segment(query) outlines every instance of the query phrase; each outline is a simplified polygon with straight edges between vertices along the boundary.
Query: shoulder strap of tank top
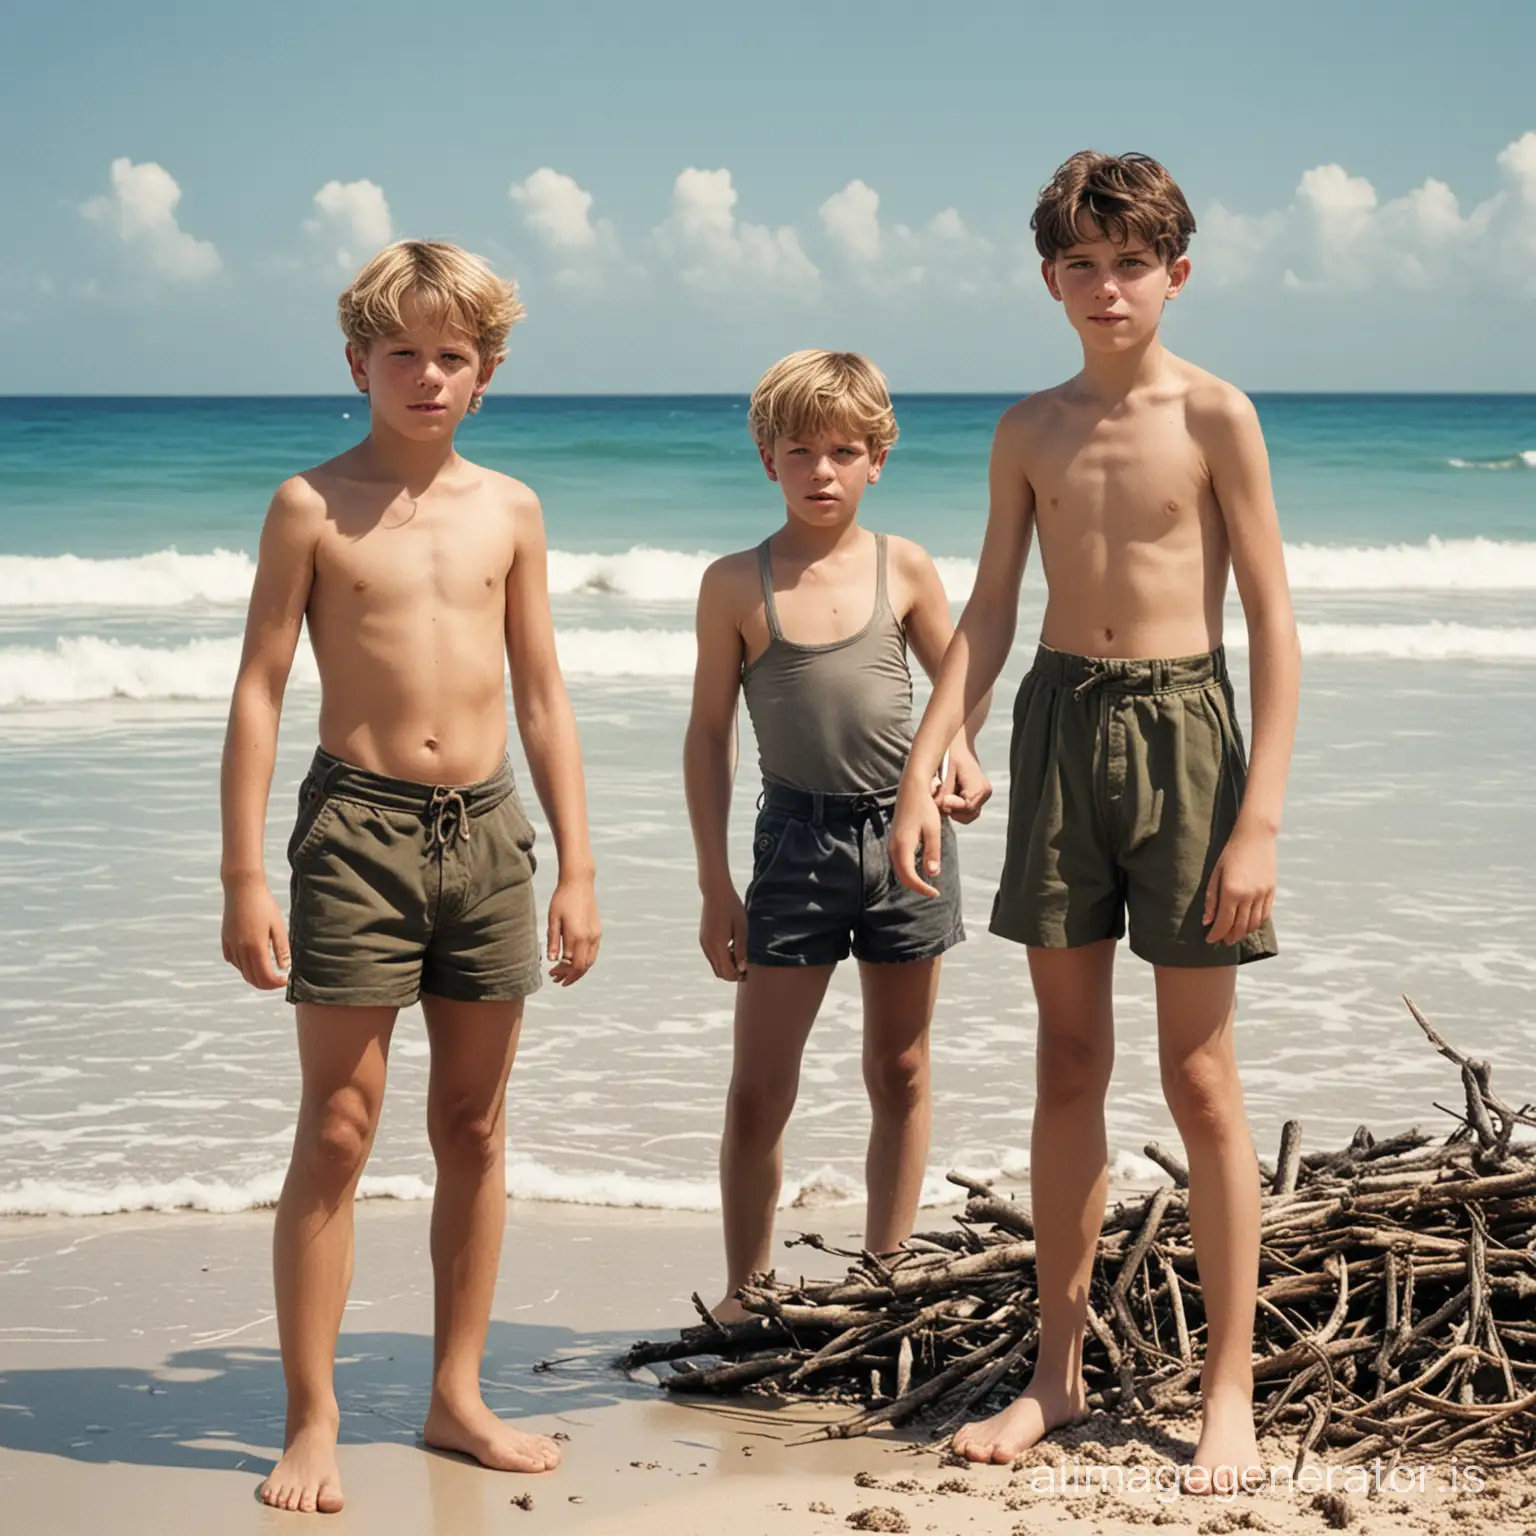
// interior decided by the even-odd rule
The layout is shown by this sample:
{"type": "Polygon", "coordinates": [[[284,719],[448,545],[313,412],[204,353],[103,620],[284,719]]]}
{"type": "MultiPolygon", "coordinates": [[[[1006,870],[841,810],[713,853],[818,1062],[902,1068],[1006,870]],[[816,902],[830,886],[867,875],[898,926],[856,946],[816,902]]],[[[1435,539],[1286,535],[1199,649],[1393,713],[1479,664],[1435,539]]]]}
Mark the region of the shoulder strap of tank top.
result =
{"type": "Polygon", "coordinates": [[[876,614],[885,613],[894,618],[894,611],[890,605],[887,575],[887,536],[881,532],[875,532],[877,551],[877,575],[876,614]]]}
{"type": "Polygon", "coordinates": [[[757,548],[758,565],[765,606],[765,612],[771,641],[782,641],[783,637],[774,596],[770,549],[771,538],[763,541],[757,548]]]}

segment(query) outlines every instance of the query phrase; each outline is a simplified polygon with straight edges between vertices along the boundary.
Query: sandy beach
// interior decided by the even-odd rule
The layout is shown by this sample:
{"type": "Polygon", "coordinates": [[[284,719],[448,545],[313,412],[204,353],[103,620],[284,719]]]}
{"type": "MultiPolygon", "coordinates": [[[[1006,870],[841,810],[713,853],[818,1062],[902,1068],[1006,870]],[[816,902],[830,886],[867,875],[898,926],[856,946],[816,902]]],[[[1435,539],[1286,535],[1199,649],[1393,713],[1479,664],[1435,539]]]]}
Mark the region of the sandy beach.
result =
{"type": "MultiPolygon", "coordinates": [[[[486,1360],[487,1399],[496,1410],[540,1431],[568,1436],[565,1466],[542,1479],[512,1478],[424,1450],[418,1441],[431,1359],[426,1205],[381,1200],[359,1205],[356,1278],[342,1333],[337,1376],[347,1510],[333,1518],[266,1511],[254,1496],[279,1447],[284,1405],[269,1280],[270,1213],[9,1219],[0,1224],[0,1499],[5,1530],[79,1536],[261,1531],[303,1527],[380,1535],[538,1530],[750,1536],[860,1529],[1023,1534],[1068,1529],[1115,1533],[1150,1524],[1174,1532],[1326,1530],[1330,1512],[1313,1506],[1327,1471],[1238,1500],[1189,1498],[1170,1490],[1167,1469],[1193,1449],[1195,1425],[1130,1423],[1103,1416],[1052,1440],[1023,1467],[972,1470],[945,1464],[916,1434],[795,1445],[830,1414],[806,1405],[683,1403],[611,1370],[611,1359],[636,1337],[666,1333],[693,1319],[689,1293],[712,1282],[718,1267],[716,1217],[514,1202],[486,1360]]],[[[1486,1532],[1536,1530],[1536,1479],[1479,1469],[1488,1486],[1474,1495],[1470,1475],[1441,1467],[1373,1493],[1359,1489],[1368,1472],[1331,1474],[1352,1530],[1440,1532],[1471,1519],[1486,1532]]],[[[836,1242],[851,1235],[856,1207],[785,1212],[779,1235],[814,1229],[836,1242]]],[[[817,1274],[838,1261],[799,1247],[784,1256],[794,1270],[817,1274]]],[[[1264,1448],[1270,1467],[1290,1468],[1292,1445],[1275,1440],[1264,1448]]],[[[924,1211],[924,1226],[942,1225],[949,1212],[924,1211]]]]}

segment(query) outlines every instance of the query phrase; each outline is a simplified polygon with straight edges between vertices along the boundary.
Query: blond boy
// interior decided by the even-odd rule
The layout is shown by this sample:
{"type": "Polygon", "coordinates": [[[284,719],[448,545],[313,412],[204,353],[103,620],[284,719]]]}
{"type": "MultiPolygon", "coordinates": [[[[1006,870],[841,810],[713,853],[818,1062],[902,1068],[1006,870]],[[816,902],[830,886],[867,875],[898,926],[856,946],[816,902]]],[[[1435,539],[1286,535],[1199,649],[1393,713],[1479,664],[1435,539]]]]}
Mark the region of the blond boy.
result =
{"type": "Polygon", "coordinates": [[[880,477],[897,428],[885,379],[868,359],[853,353],[802,351],[782,360],[757,384],[748,419],[765,472],[782,494],[782,526],[759,545],[715,562],[703,577],[697,613],[698,659],[685,750],[685,777],[703,904],[699,941],[717,977],[737,984],[733,1064],[720,1157],[727,1269],[722,1321],[744,1316],[736,1292],[752,1273],[768,1269],[773,1220],[782,1180],[782,1136],[795,1100],[802,1054],[833,971],[851,952],[858,962],[864,1001],[863,1068],[873,1119],[866,1164],[866,1244],[874,1252],[890,1252],[911,1232],[925,1167],[931,1116],[927,1045],[943,952],[964,938],[953,834],[946,820],[974,820],[991,790],[957,721],[949,773],[927,787],[936,822],[945,817],[946,875],[941,899],[927,903],[900,887],[891,871],[885,833],[911,739],[908,644],[931,676],[953,631],[947,600],[931,558],[913,541],[869,532],[857,522],[861,497],[880,477]],[[727,844],[738,700],[743,693],[756,731],[764,788],[754,833],[752,878],[742,899],[732,881],[727,844]]]}
{"type": "Polygon", "coordinates": [[[1081,1364],[1089,1283],[1108,1187],[1104,1103],[1113,1060],[1112,975],[1118,937],[1154,966],[1163,1090],[1188,1152],[1190,1215],[1206,1322],[1202,1427],[1189,1487],[1230,1487],[1258,1461],[1252,1416],[1252,1338],[1258,1262],[1259,1185],[1233,1048],[1236,965],[1272,954],[1277,839],[1297,708],[1300,659],[1263,439],[1252,404],[1235,388],[1167,352],[1158,335],[1164,308],[1187,284],[1193,219],[1179,189],[1156,161],[1083,152],[1064,163],[1042,195],[1033,220],[1045,283],[1082,340],[1082,372],[1009,408],[998,425],[990,464],[991,508],[977,579],[916,739],[895,815],[892,856],[905,883],[927,891],[942,862],[927,781],[959,719],[997,676],[1011,649],[1022,570],[1037,530],[1048,590],[1040,647],[1015,705],[1008,839],[991,931],[1026,945],[1039,1014],[1031,1174],[1040,1299],[1040,1343],[1031,1383],[1006,1411],[957,1433],[955,1448],[973,1460],[1004,1462],[1085,1410],[1081,1364]],[[1222,642],[1228,572],[1235,573],[1248,627],[1253,718],[1252,767],[1246,763],[1222,642]]]}
{"type": "Polygon", "coordinates": [[[505,1220],[505,1097],[526,998],[539,984],[542,957],[559,985],[575,983],[593,963],[600,938],[578,737],[554,651],[540,504],[526,485],[460,458],[453,437],[466,414],[477,410],[521,311],[514,288],[465,251],[443,243],[402,241],[376,255],[339,300],[352,380],[369,399],[369,434],[356,447],[280,486],[266,518],[222,763],[224,955],[255,988],[286,988],[296,1008],[302,1092],[291,1162],[276,1214],[273,1271],[288,1404],[284,1455],[261,1489],[266,1504],[301,1511],[341,1509],[333,1358],[352,1271],[353,1196],[377,1128],[390,1037],[399,1008],[421,1000],[432,1056],[426,1120],[438,1170],[430,1239],[435,1281],[434,1373],[424,1439],[497,1468],[536,1473],[558,1464],[558,1446],[505,1425],[483,1403],[479,1375],[505,1220]],[[320,745],[302,787],[290,845],[291,904],[287,928],[263,873],[263,831],[284,688],[305,621],[321,674],[320,745]],[[534,837],[507,764],[506,669],[509,664],[519,731],[560,860],[541,958],[532,886],[534,837]]]}

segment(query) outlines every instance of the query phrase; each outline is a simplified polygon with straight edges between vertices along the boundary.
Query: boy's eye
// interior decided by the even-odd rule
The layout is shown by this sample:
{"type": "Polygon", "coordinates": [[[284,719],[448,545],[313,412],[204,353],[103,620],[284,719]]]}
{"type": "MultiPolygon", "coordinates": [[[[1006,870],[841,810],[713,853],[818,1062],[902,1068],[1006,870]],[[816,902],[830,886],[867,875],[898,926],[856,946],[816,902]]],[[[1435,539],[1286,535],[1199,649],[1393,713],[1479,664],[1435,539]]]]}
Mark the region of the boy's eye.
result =
{"type": "Polygon", "coordinates": [[[456,362],[463,361],[463,357],[459,353],[450,352],[442,354],[446,360],[456,362]]]}

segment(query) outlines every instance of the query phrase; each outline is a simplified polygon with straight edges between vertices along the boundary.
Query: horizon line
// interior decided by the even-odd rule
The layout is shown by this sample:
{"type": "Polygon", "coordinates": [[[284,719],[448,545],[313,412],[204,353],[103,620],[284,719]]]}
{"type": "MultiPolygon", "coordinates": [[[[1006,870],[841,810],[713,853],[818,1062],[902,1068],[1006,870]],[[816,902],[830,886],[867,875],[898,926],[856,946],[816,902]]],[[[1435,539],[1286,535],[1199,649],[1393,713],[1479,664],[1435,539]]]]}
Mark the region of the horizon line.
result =
{"type": "MultiPolygon", "coordinates": [[[[74,401],[139,400],[178,401],[205,400],[358,400],[357,392],[303,391],[253,391],[177,392],[143,391],[99,392],[82,391],[27,393],[0,390],[0,401],[74,401]]],[[[1253,397],[1434,399],[1439,398],[1507,399],[1536,399],[1536,391],[1461,389],[1254,389],[1244,391],[1253,397]]],[[[487,406],[501,400],[575,400],[748,399],[751,390],[678,390],[592,390],[504,391],[484,396],[487,406]]],[[[1023,398],[1039,390],[1018,389],[953,390],[912,388],[892,390],[892,398],[969,399],[1023,398]]]]}

